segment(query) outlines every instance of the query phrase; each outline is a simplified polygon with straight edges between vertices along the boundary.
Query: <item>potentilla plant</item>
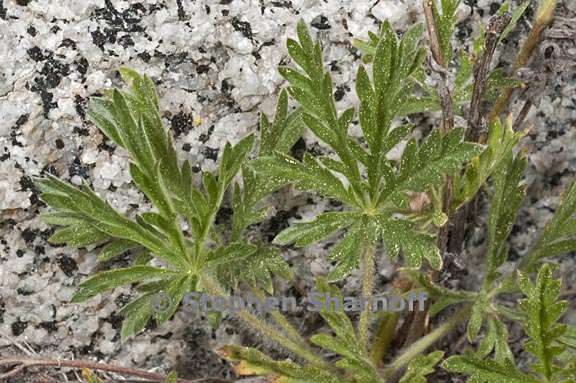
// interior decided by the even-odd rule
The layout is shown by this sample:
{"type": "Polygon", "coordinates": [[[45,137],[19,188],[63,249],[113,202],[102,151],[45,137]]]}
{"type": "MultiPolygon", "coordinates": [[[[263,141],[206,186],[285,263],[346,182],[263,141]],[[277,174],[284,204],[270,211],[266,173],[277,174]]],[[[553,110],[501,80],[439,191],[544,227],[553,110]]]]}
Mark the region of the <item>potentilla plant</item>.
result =
{"type": "MultiPolygon", "coordinates": [[[[120,214],[85,184],[78,188],[51,176],[36,180],[44,201],[55,210],[42,216],[46,222],[61,226],[49,240],[54,243],[64,243],[77,247],[99,245],[98,261],[104,263],[128,251],[132,256],[132,267],[104,271],[82,282],[72,301],[79,304],[105,291],[124,285],[138,283],[139,296],[121,309],[125,316],[121,334],[124,339],[142,330],[153,316],[159,325],[175,313],[185,294],[194,291],[206,291],[211,285],[231,290],[240,282],[272,292],[272,273],[290,279],[291,272],[278,250],[263,243],[251,243],[242,238],[242,230],[266,217],[266,208],[258,204],[272,185],[265,180],[255,177],[253,171],[244,167],[245,161],[253,149],[255,139],[253,135],[246,136],[235,145],[226,144],[217,171],[194,175],[188,161],[178,162],[170,133],[163,128],[155,89],[151,79],[124,67],[119,72],[130,86],[128,91],[110,90],[102,97],[92,99],[89,115],[107,137],[128,151],[131,159],[130,172],[134,183],[153,205],[154,211],[139,213],[133,219],[120,214]],[[214,223],[229,190],[233,196],[234,217],[231,232],[226,232],[214,223]],[[160,291],[170,306],[158,312],[153,307],[160,291]],[[242,186],[233,179],[242,172],[242,186]]],[[[278,116],[271,129],[282,130],[276,140],[260,147],[281,152],[289,149],[301,133],[298,116],[287,114],[287,97],[281,96],[278,105],[278,116]]]]}
{"type": "MultiPolygon", "coordinates": [[[[374,313],[368,308],[363,311],[356,328],[345,313],[321,312],[333,334],[320,333],[309,338],[313,345],[338,358],[326,366],[311,363],[300,365],[289,361],[277,362],[256,350],[231,345],[222,351],[231,359],[241,361],[237,370],[246,374],[269,374],[284,382],[385,382],[424,382],[444,356],[440,350],[423,356],[425,350],[460,324],[467,323],[467,340],[478,349],[461,356],[450,356],[441,365],[447,371],[470,374],[474,382],[572,382],[575,378],[574,328],[560,324],[567,303],[558,300],[560,285],[549,265],[539,266],[543,259],[567,253],[576,249],[574,221],[576,186],[570,187],[556,213],[533,248],[518,266],[518,275],[502,274],[499,270],[508,257],[507,241],[524,197],[523,177],[527,163],[517,144],[526,133],[512,128],[516,122],[510,117],[503,122],[496,118],[486,123],[478,113],[482,102],[495,102],[500,91],[520,84],[499,70],[490,70],[490,61],[497,43],[510,33],[529,4],[525,4],[510,12],[506,3],[473,45],[470,53],[459,52],[454,85],[449,89],[446,80],[452,58],[451,40],[458,1],[442,1],[441,5],[431,2],[425,6],[433,56],[432,67],[446,83],[431,88],[422,69],[423,51],[416,47],[423,27],[415,26],[398,38],[385,21],[379,35],[370,34],[370,40],[354,42],[364,52],[363,61],[372,64],[372,76],[361,64],[356,79],[356,88],[360,103],[358,117],[363,135],[360,140],[349,134],[349,125],[356,115],[352,108],[339,114],[334,103],[330,75],[323,67],[320,43],[312,40],[304,24],[298,24],[298,41],[288,40],[288,52],[300,69],[280,67],[279,72],[290,82],[289,93],[303,108],[302,120],[314,135],[331,149],[334,155],[316,158],[306,155],[301,162],[282,154],[258,158],[250,163],[256,172],[342,202],[346,208],[341,212],[327,212],[310,221],[296,223],[275,237],[274,244],[305,246],[345,230],[341,240],[331,250],[329,260],[338,262],[327,278],[329,282],[343,279],[357,266],[363,270],[363,297],[373,294],[374,252],[381,240],[388,256],[403,253],[406,273],[418,287],[425,289],[435,300],[428,313],[432,319],[451,306],[460,306],[449,320],[404,349],[390,364],[383,364],[382,345],[389,345],[397,322],[386,316],[370,337],[374,313]],[[424,258],[433,269],[440,269],[447,246],[446,228],[450,219],[475,198],[480,189],[487,190],[490,208],[487,224],[488,240],[484,281],[479,291],[452,291],[434,282],[434,274],[420,271],[424,258]],[[430,132],[419,144],[409,138],[399,161],[387,160],[387,152],[409,135],[411,127],[393,125],[394,119],[407,114],[440,109],[443,113],[443,126],[430,132]],[[508,328],[503,319],[521,323],[530,339],[525,348],[539,360],[528,372],[516,366],[508,344],[508,328]],[[526,295],[519,308],[511,308],[503,303],[501,296],[512,293],[526,295]],[[468,119],[468,132],[454,126],[454,114],[468,119]],[[536,282],[532,283],[527,274],[539,270],[536,282]],[[427,201],[425,208],[414,208],[421,200],[427,201]],[[465,142],[464,136],[484,144],[465,142]],[[487,124],[487,136],[481,129],[487,124]]],[[[554,3],[545,1],[540,4],[536,21],[539,27],[548,22],[554,3]]],[[[337,294],[336,290],[321,279],[316,289],[337,294]]]]}
{"type": "MultiPolygon", "coordinates": [[[[84,184],[78,188],[52,177],[37,180],[44,201],[56,211],[44,215],[46,222],[62,226],[50,240],[78,247],[99,245],[99,261],[106,262],[127,251],[134,256],[132,267],[104,271],[82,282],[73,302],[81,302],[121,285],[134,284],[141,295],[124,307],[123,338],[136,334],[152,319],[162,324],[176,312],[186,293],[197,292],[226,295],[245,285],[260,297],[273,293],[273,276],[292,277],[278,247],[291,244],[304,247],[337,234],[341,237],[327,257],[336,264],[327,276],[316,281],[316,290],[341,298],[341,292],[332,283],[346,279],[356,268],[362,271],[362,297],[368,300],[375,291],[376,257],[389,256],[403,263],[399,271],[403,283],[428,293],[433,302],[409,328],[421,331],[423,336],[401,342],[398,314],[379,316],[366,304],[356,324],[345,312],[324,309],[320,313],[330,330],[306,338],[276,309],[266,319],[242,308],[237,315],[251,328],[290,352],[290,359],[278,361],[253,348],[229,345],[220,352],[236,364],[239,375],[265,375],[284,383],[329,382],[423,382],[440,366],[450,372],[468,374],[473,382],[576,382],[576,329],[560,323],[567,304],[559,299],[560,279],[555,278],[556,269],[543,260],[576,250],[576,186],[571,186],[538,241],[516,267],[517,274],[501,271],[508,257],[508,239],[525,194],[522,180],[528,162],[518,144],[525,133],[518,128],[523,120],[499,119],[513,88],[522,85],[499,69],[491,71],[491,61],[499,41],[510,33],[528,6],[528,2],[512,10],[506,2],[469,49],[454,55],[451,41],[456,22],[457,0],[425,1],[426,26],[416,25],[399,36],[386,21],[378,33],[353,43],[364,54],[355,79],[360,108],[337,110],[331,77],[324,65],[322,48],[302,21],[297,26],[298,41],[289,39],[286,48],[295,65],[278,69],[290,86],[280,92],[273,121],[262,114],[257,151],[253,134],[224,149],[218,170],[193,176],[189,162],[178,162],[170,133],[163,128],[155,89],[150,79],[124,67],[120,72],[129,86],[128,92],[115,89],[92,101],[89,115],[107,137],[130,153],[132,180],[153,205],[153,211],[126,218],[84,184]],[[487,243],[483,283],[477,291],[450,290],[437,281],[450,248],[458,249],[458,224],[469,221],[468,208],[482,190],[488,196],[487,243]],[[246,239],[245,228],[266,219],[267,209],[261,202],[267,195],[287,185],[341,202],[344,209],[320,214],[312,220],[294,223],[268,244],[246,239]],[[520,323],[530,339],[524,347],[537,361],[528,369],[518,366],[508,344],[508,323],[520,323]],[[461,324],[465,324],[469,350],[463,355],[444,355],[444,351],[425,352],[461,324]],[[306,153],[300,162],[287,153],[306,128],[328,147],[330,154],[316,157],[306,153]],[[403,116],[433,111],[442,112],[442,123],[418,140],[412,133],[415,127],[398,123],[403,116]],[[229,202],[234,213],[230,227],[218,227],[215,217],[220,208],[229,202]],[[450,311],[451,317],[425,334],[424,322],[450,311]],[[168,297],[169,308],[154,312],[153,303],[160,292],[168,297]],[[517,308],[506,304],[509,295],[525,297],[517,308]],[[351,135],[351,124],[358,119],[362,135],[351,135]],[[404,144],[400,158],[391,160],[390,151],[404,144]],[[431,55],[420,43],[427,28],[431,55]],[[495,105],[490,119],[482,118],[485,105],[495,105]],[[401,349],[392,354],[390,346],[395,338],[401,349]],[[299,105],[289,113],[289,96],[299,105]],[[455,116],[465,120],[467,127],[457,126],[455,116]]],[[[542,0],[537,11],[534,28],[519,55],[519,64],[527,61],[543,30],[550,22],[556,1],[542,0]]]]}

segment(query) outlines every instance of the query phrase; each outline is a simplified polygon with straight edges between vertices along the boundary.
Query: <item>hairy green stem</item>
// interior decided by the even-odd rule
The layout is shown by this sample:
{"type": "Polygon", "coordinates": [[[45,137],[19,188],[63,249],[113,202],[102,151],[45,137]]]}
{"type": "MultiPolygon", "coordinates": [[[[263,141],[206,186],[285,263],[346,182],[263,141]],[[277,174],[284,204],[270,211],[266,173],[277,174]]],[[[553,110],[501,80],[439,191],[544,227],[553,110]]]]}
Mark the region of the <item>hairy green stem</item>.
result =
{"type": "MultiPolygon", "coordinates": [[[[319,368],[331,370],[333,369],[321,358],[316,355],[308,348],[304,348],[299,345],[273,326],[257,317],[246,309],[242,309],[237,312],[238,317],[251,328],[265,337],[274,341],[285,349],[302,358],[319,368]]],[[[223,296],[225,294],[219,285],[208,276],[202,275],[202,284],[211,294],[223,296]]]]}
{"type": "Polygon", "coordinates": [[[417,356],[422,353],[453,330],[460,324],[464,322],[468,317],[470,312],[470,307],[467,306],[461,309],[446,322],[408,347],[384,372],[385,376],[389,377],[399,370],[404,367],[413,359],[417,356]]]}
{"type": "Polygon", "coordinates": [[[375,249],[373,244],[366,243],[363,255],[363,265],[362,288],[362,296],[365,306],[360,316],[358,327],[360,344],[364,350],[367,350],[369,334],[369,327],[372,311],[371,304],[368,303],[373,293],[374,287],[374,280],[375,268],[374,255],[375,249]]]}
{"type": "MultiPolygon", "coordinates": [[[[269,314],[277,325],[296,343],[301,347],[308,350],[308,351],[312,352],[309,345],[299,332],[280,311],[276,310],[272,310],[269,314]]],[[[259,289],[254,288],[253,291],[260,300],[264,299],[264,293],[259,289]]]]}
{"type": "Polygon", "coordinates": [[[243,309],[238,311],[238,317],[241,319],[253,329],[268,338],[273,340],[284,348],[319,368],[324,369],[331,369],[323,359],[319,357],[307,347],[305,348],[293,341],[268,323],[262,320],[247,310],[243,309]]]}
{"type": "Polygon", "coordinates": [[[400,318],[400,313],[384,313],[384,315],[381,319],[377,330],[373,340],[370,352],[373,363],[377,366],[381,363],[384,357],[388,352],[395,334],[396,328],[400,318]]]}

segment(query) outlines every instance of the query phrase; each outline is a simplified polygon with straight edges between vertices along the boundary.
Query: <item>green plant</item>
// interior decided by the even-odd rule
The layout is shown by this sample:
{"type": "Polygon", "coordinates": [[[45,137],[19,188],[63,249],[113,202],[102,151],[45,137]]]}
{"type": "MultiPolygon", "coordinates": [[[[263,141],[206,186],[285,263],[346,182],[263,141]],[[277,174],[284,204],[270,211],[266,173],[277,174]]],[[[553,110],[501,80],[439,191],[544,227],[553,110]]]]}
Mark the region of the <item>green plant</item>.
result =
{"type": "MultiPolygon", "coordinates": [[[[451,42],[456,20],[457,0],[424,3],[432,56],[431,67],[424,69],[426,50],[419,43],[425,27],[417,24],[399,37],[387,21],[383,23],[379,34],[370,33],[368,41],[354,40],[364,57],[355,78],[360,110],[337,111],[330,74],[324,67],[321,44],[313,39],[303,21],[297,25],[298,40],[287,40],[288,53],[298,68],[280,66],[279,71],[290,85],[279,94],[274,122],[261,115],[258,153],[250,159],[256,139],[251,135],[224,149],[217,172],[201,174],[201,187],[195,186],[189,162],[178,163],[169,132],[163,130],[152,80],[127,69],[120,70],[131,91],[112,90],[92,102],[90,117],[111,140],[128,151],[132,160],[130,170],[134,182],[157,210],[125,218],[85,185],[78,189],[52,177],[37,180],[44,201],[57,211],[44,216],[47,222],[62,226],[50,240],[79,247],[105,243],[98,258],[104,262],[129,250],[136,254],[133,267],[102,272],[83,282],[73,301],[80,302],[115,287],[137,282],[142,295],[121,310],[126,316],[122,332],[124,338],[141,330],[153,316],[159,324],[171,318],[186,292],[201,291],[225,295],[244,283],[260,296],[273,292],[273,274],[289,278],[291,274],[277,247],[245,238],[244,229],[265,219],[267,210],[260,202],[269,194],[287,185],[340,202],[343,208],[318,215],[313,220],[294,223],[275,237],[272,244],[305,246],[339,234],[340,238],[331,250],[328,259],[337,263],[326,278],[316,280],[316,290],[340,297],[340,290],[330,283],[343,280],[360,267],[362,274],[362,296],[367,299],[375,293],[376,257],[382,253],[403,261],[400,279],[429,294],[433,302],[423,315],[433,319],[451,309],[452,317],[423,336],[403,343],[395,356],[386,353],[396,333],[398,316],[376,317],[367,304],[355,325],[345,312],[323,310],[320,314],[330,329],[305,339],[280,311],[271,311],[269,321],[242,309],[237,315],[252,328],[282,346],[298,359],[278,361],[253,348],[230,345],[220,349],[224,356],[236,362],[239,375],[268,375],[283,383],[330,382],[424,382],[444,357],[443,351],[424,352],[465,322],[467,341],[477,349],[462,356],[450,356],[441,364],[446,370],[472,375],[471,382],[516,381],[568,383],[574,381],[576,328],[559,324],[566,305],[558,300],[560,282],[552,278],[553,267],[542,265],[543,259],[576,250],[576,184],[572,185],[535,246],[519,264],[520,275],[501,272],[508,257],[508,239],[525,195],[522,180],[528,163],[518,145],[525,132],[513,131],[513,118],[482,120],[483,103],[493,104],[500,91],[521,85],[501,70],[490,70],[495,47],[513,28],[529,5],[525,3],[511,12],[507,2],[466,52],[454,56],[451,42]],[[486,226],[487,242],[483,283],[477,291],[450,290],[436,280],[450,248],[459,248],[456,223],[483,190],[490,205],[486,226]],[[517,368],[507,340],[509,327],[503,320],[522,323],[531,340],[525,348],[539,360],[528,373],[517,368]],[[331,152],[318,158],[306,153],[301,162],[287,154],[306,126],[331,152]],[[444,124],[416,140],[413,126],[398,123],[406,115],[441,110],[444,124]],[[214,220],[228,196],[234,212],[231,224],[222,228],[214,220]],[[157,314],[151,303],[159,291],[169,296],[169,310],[157,314]],[[520,309],[505,305],[507,295],[525,293],[520,309]],[[389,152],[400,144],[405,146],[399,159],[389,159],[389,152]],[[350,132],[356,116],[362,132],[357,136],[350,132]],[[456,126],[455,116],[466,118],[467,128],[456,126]],[[289,95],[299,106],[289,114],[289,95]],[[326,360],[317,354],[319,349],[336,357],[326,360]],[[530,273],[538,271],[535,285],[530,280],[530,273]],[[432,88],[429,76],[439,84],[432,88]],[[448,72],[456,74],[451,84],[448,72]]],[[[425,332],[416,316],[409,329],[425,332]]]]}
{"type": "MultiPolygon", "coordinates": [[[[170,134],[163,127],[158,107],[158,99],[152,81],[124,67],[120,72],[130,86],[129,91],[112,90],[106,91],[104,97],[92,99],[89,116],[112,142],[127,150],[131,157],[130,172],[134,183],[151,202],[156,210],[127,217],[119,213],[85,184],[77,188],[52,176],[38,179],[36,183],[41,192],[41,198],[56,211],[41,216],[46,222],[61,226],[49,240],[53,243],[66,243],[70,246],[83,247],[90,245],[101,246],[98,260],[104,263],[128,251],[134,254],[132,267],[104,271],[82,282],[72,302],[82,302],[108,290],[124,285],[137,283],[141,295],[122,308],[125,319],[121,330],[124,339],[142,330],[152,317],[160,324],[172,317],[186,293],[205,290],[203,279],[211,277],[230,290],[241,281],[253,286],[260,285],[270,292],[272,288],[271,272],[290,279],[290,270],[277,250],[262,243],[250,243],[242,239],[241,231],[265,217],[265,210],[257,204],[267,193],[267,182],[256,177],[250,169],[242,168],[254,145],[254,135],[247,136],[234,145],[227,144],[221,156],[219,169],[215,173],[203,172],[200,177],[202,187],[197,187],[188,160],[179,165],[170,134]],[[232,188],[235,213],[231,235],[216,225],[215,218],[225,199],[227,191],[232,188]],[[155,313],[152,304],[159,291],[165,293],[169,301],[168,309],[155,313]],[[243,187],[233,180],[241,170],[243,177],[243,187]]],[[[275,140],[266,144],[266,150],[287,150],[299,135],[298,116],[288,115],[286,97],[281,95],[278,105],[278,114],[271,131],[283,130],[275,140]]]]}
{"type": "Polygon", "coordinates": [[[536,358],[536,362],[531,367],[530,374],[523,373],[515,365],[513,357],[506,343],[507,333],[498,333],[497,324],[492,326],[479,346],[477,352],[448,358],[443,365],[448,371],[470,374],[475,382],[491,382],[495,381],[518,382],[561,382],[566,383],[576,381],[576,349],[568,350],[562,337],[567,333],[567,326],[559,323],[559,319],[566,312],[567,302],[558,300],[561,286],[561,282],[552,276],[554,268],[549,265],[545,265],[540,268],[535,284],[525,275],[520,273],[518,277],[518,284],[526,298],[520,302],[521,323],[530,339],[524,346],[525,350],[530,353],[536,358]],[[495,356],[494,360],[483,358],[495,348],[495,356]]]}

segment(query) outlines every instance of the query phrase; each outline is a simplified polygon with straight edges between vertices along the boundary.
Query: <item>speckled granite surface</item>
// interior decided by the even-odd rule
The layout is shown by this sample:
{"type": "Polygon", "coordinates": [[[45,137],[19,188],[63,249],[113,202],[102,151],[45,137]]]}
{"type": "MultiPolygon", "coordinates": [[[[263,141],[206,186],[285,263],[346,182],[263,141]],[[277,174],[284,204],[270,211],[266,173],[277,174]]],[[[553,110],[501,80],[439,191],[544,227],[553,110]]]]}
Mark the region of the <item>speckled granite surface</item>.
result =
{"type": "MultiPolygon", "coordinates": [[[[242,340],[237,322],[226,323],[216,334],[201,320],[178,317],[160,329],[152,329],[123,345],[119,341],[120,316],[115,315],[131,292],[120,288],[114,294],[95,298],[85,305],[68,304],[77,283],[97,266],[91,251],[52,246],[46,240],[53,230],[36,217],[46,208],[39,202],[30,177],[48,171],[77,184],[84,177],[122,213],[146,208],[146,203],[129,182],[127,154],[104,141],[102,135],[84,116],[88,98],[102,88],[120,84],[116,69],[123,64],[150,75],[158,85],[165,124],[171,126],[181,158],[190,160],[200,169],[213,169],[226,139],[232,141],[255,129],[259,110],[271,113],[282,81],[275,68],[286,60],[285,39],[294,35],[295,24],[300,17],[312,25],[312,30],[324,43],[324,53],[334,79],[339,108],[357,104],[352,80],[360,57],[348,41],[353,37],[364,38],[369,30],[377,30],[380,20],[389,19],[398,30],[423,18],[416,0],[353,1],[349,0],[178,0],[170,1],[53,0],[0,0],[0,355],[23,353],[13,343],[31,347],[28,353],[61,358],[91,358],[162,371],[176,365],[184,377],[227,376],[230,370],[211,349],[217,343],[242,340]]],[[[513,255],[519,257],[552,213],[561,191],[574,177],[576,169],[576,76],[573,67],[561,64],[576,53],[573,40],[553,40],[564,56],[554,57],[547,91],[534,95],[541,103],[528,117],[534,127],[525,141],[531,163],[528,177],[529,195],[512,240],[513,255]]],[[[305,216],[330,207],[328,203],[306,194],[289,199],[278,196],[275,213],[261,228],[268,233],[277,233],[296,215],[305,216]]],[[[462,3],[457,37],[463,41],[472,33],[474,20],[487,19],[497,8],[500,1],[469,0],[462,3]]],[[[320,245],[301,251],[286,252],[308,284],[313,274],[324,274],[330,266],[322,257],[328,246],[320,245]]],[[[323,151],[322,147],[308,134],[299,144],[299,150],[323,151]]],[[[515,49],[528,27],[525,20],[506,44],[515,49]]],[[[574,2],[564,0],[565,18],[574,17],[574,2]]],[[[383,260],[381,273],[383,281],[390,277],[392,267],[383,260]]],[[[574,257],[565,257],[565,267],[574,267],[574,257]]],[[[474,242],[467,262],[474,265],[474,242]]],[[[415,118],[426,127],[434,120],[415,118]]],[[[355,289],[354,277],[346,287],[355,289]]],[[[570,30],[570,22],[557,27],[570,30]]],[[[71,373],[64,379],[75,380],[71,373]]],[[[512,59],[504,53],[504,62],[512,59]]]]}

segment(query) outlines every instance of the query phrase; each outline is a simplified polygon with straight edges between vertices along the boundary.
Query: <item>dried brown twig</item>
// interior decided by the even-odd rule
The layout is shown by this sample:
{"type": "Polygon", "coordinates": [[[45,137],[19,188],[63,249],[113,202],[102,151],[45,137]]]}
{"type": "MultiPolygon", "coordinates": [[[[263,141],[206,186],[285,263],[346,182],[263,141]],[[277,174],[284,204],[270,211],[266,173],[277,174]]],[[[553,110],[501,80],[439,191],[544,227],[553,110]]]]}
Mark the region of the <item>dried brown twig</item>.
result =
{"type": "Polygon", "coordinates": [[[481,105],[484,95],[489,76],[491,63],[498,43],[500,39],[501,34],[511,21],[512,15],[507,12],[502,15],[495,16],[490,19],[486,34],[485,47],[482,55],[476,66],[474,76],[474,87],[470,105],[470,109],[468,122],[467,139],[474,142],[480,140],[485,129],[483,125],[481,105]]]}
{"type": "MultiPolygon", "coordinates": [[[[71,368],[78,369],[84,369],[106,371],[122,375],[137,377],[145,379],[151,382],[163,382],[166,377],[160,374],[102,363],[93,362],[84,360],[65,360],[21,357],[6,357],[0,359],[0,367],[11,367],[8,371],[0,375],[0,381],[15,376],[28,368],[37,367],[71,368]]],[[[229,380],[218,378],[201,378],[192,380],[184,379],[178,379],[178,383],[229,383],[229,380]]]]}
{"type": "MultiPolygon", "coordinates": [[[[536,20],[513,65],[512,70],[515,71],[527,65],[535,49],[540,42],[544,31],[552,23],[555,9],[557,4],[557,0],[543,0],[538,10],[536,20]]],[[[507,108],[513,92],[513,88],[507,88],[497,101],[489,115],[488,120],[492,121],[499,117],[502,112],[507,108]]]]}
{"type": "MultiPolygon", "coordinates": [[[[502,33],[511,20],[511,16],[508,12],[502,15],[496,16],[490,19],[486,34],[485,47],[483,53],[478,62],[474,72],[474,83],[472,96],[469,109],[468,128],[466,132],[466,140],[474,142],[480,142],[484,140],[483,135],[485,131],[485,122],[482,117],[482,100],[484,96],[494,54],[502,33]]],[[[461,251],[467,226],[472,212],[474,211],[473,207],[476,203],[476,198],[475,200],[461,208],[447,225],[446,238],[450,232],[450,239],[449,243],[445,245],[450,253],[458,253],[461,251]]]]}

